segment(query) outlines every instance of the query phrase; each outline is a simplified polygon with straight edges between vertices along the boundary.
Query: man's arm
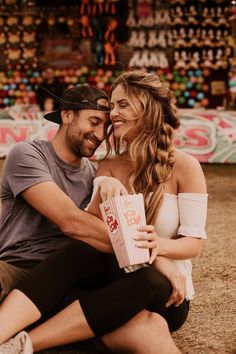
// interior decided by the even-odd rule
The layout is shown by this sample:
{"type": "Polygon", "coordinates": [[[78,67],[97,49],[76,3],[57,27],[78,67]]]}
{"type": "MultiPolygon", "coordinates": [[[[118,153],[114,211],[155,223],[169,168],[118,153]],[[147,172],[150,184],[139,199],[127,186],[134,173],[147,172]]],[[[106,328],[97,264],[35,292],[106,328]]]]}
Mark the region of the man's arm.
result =
{"type": "Polygon", "coordinates": [[[28,203],[40,213],[57,225],[65,234],[73,238],[82,240],[93,246],[99,250],[105,252],[112,252],[112,248],[105,224],[98,218],[84,211],[80,210],[68,196],[52,181],[39,183],[23,191],[21,195],[28,203]]]}

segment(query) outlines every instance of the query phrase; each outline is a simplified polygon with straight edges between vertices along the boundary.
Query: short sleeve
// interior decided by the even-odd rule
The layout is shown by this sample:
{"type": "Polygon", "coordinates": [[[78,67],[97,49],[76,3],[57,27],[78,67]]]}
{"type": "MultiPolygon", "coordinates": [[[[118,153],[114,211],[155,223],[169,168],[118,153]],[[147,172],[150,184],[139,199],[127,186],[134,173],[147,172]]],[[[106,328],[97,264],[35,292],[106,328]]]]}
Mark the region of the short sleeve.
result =
{"type": "Polygon", "coordinates": [[[12,148],[8,155],[4,165],[3,184],[7,183],[12,191],[15,197],[22,192],[28,188],[39,183],[47,181],[53,181],[46,159],[44,155],[41,151],[31,144],[27,142],[20,142],[12,148]]]}
{"type": "Polygon", "coordinates": [[[206,239],[207,237],[205,229],[207,213],[207,208],[208,194],[186,193],[178,193],[178,204],[180,219],[180,225],[178,229],[178,235],[188,236],[206,239]]]}

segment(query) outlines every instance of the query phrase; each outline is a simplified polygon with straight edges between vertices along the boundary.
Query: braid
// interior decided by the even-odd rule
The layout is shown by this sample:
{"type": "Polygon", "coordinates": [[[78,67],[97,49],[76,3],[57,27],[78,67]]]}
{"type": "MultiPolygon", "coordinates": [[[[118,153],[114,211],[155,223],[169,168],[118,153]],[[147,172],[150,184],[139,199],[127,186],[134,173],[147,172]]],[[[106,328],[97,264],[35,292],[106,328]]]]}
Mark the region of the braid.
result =
{"type": "Polygon", "coordinates": [[[178,128],[180,123],[176,108],[173,103],[173,94],[159,79],[156,75],[146,73],[139,71],[131,71],[124,74],[117,78],[113,85],[112,90],[119,84],[123,86],[130,104],[135,112],[135,100],[139,99],[143,108],[142,112],[138,112],[138,124],[127,133],[127,137],[123,136],[125,143],[125,151],[129,156],[133,166],[133,170],[129,177],[129,183],[132,191],[138,193],[143,193],[146,206],[146,215],[148,224],[154,224],[156,218],[161,205],[163,201],[164,193],[163,185],[171,176],[175,161],[174,146],[174,129],[178,128]]]}
{"type": "Polygon", "coordinates": [[[159,142],[157,142],[158,148],[156,152],[159,163],[154,166],[153,174],[157,176],[157,181],[156,186],[153,186],[153,193],[146,208],[147,222],[151,224],[154,224],[156,218],[161,205],[163,200],[164,192],[163,185],[171,176],[171,175],[175,160],[173,142],[172,143],[173,137],[173,130],[167,123],[163,123],[162,131],[159,142]]]}

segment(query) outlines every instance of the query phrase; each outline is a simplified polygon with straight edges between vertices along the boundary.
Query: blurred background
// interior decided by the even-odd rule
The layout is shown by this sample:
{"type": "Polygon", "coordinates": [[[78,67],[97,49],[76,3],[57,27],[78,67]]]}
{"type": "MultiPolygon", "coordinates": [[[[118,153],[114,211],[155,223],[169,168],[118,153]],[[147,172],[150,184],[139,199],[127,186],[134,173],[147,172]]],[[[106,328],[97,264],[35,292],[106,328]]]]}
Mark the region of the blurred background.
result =
{"type": "MultiPolygon", "coordinates": [[[[42,109],[42,99],[37,93],[38,85],[42,83],[59,89],[77,83],[90,83],[108,91],[114,75],[125,69],[132,67],[144,68],[158,73],[176,93],[178,106],[185,108],[214,108],[218,107],[231,108],[236,107],[236,62],[235,57],[236,13],[236,0],[219,0],[214,1],[206,0],[195,1],[171,0],[167,1],[149,0],[37,0],[0,0],[0,107],[6,107],[15,104],[31,104],[38,103],[42,109]]],[[[47,101],[46,110],[51,106],[47,101]]]]}
{"type": "MultiPolygon", "coordinates": [[[[135,68],[157,73],[175,93],[177,105],[180,109],[183,117],[181,127],[177,133],[176,143],[178,147],[194,155],[202,162],[214,162],[227,163],[236,162],[236,132],[235,128],[236,104],[236,62],[235,53],[236,31],[236,0],[203,0],[197,1],[185,0],[66,0],[0,0],[0,156],[5,157],[12,145],[21,140],[35,137],[50,138],[55,132],[55,127],[48,125],[42,120],[43,114],[57,108],[56,104],[41,86],[58,95],[66,88],[74,85],[87,83],[108,91],[115,77],[125,70],[135,68]]],[[[94,158],[99,160],[104,154],[104,147],[100,147],[94,158]]]]}
{"type": "MultiPolygon", "coordinates": [[[[38,138],[47,139],[52,137],[58,126],[43,119],[43,113],[57,108],[51,97],[47,95],[41,86],[58,95],[67,87],[87,83],[109,92],[110,86],[117,75],[130,68],[138,68],[158,74],[175,93],[181,116],[181,125],[176,134],[176,146],[193,155],[202,163],[207,182],[209,197],[209,209],[207,231],[209,237],[201,258],[194,261],[194,273],[196,297],[192,304],[189,318],[186,324],[174,337],[182,352],[192,354],[236,354],[235,317],[236,271],[235,267],[236,147],[236,0],[163,0],[0,0],[0,157],[4,158],[12,146],[21,140],[38,138]]],[[[103,352],[97,348],[89,349],[81,346],[52,349],[43,353],[64,353],[94,354],[103,352]]],[[[104,156],[105,146],[100,146],[93,159],[98,160],[104,156]]],[[[0,177],[4,160],[0,161],[0,177]]]]}

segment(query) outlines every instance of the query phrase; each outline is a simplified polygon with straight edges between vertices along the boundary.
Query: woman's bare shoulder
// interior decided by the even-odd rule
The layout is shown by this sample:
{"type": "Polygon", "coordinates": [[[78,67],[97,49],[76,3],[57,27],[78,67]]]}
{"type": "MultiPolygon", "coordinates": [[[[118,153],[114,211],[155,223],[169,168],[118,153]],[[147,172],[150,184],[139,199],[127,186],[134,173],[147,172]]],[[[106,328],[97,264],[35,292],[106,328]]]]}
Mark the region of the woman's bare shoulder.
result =
{"type": "Polygon", "coordinates": [[[188,169],[189,167],[196,168],[201,168],[199,161],[193,156],[183,151],[175,149],[176,164],[176,168],[183,169],[188,169]]]}
{"type": "Polygon", "coordinates": [[[175,173],[179,187],[180,191],[187,192],[206,193],[206,184],[205,179],[201,165],[199,161],[193,156],[180,150],[176,150],[176,156],[175,173]]]}
{"type": "Polygon", "coordinates": [[[112,171],[116,165],[119,158],[115,156],[111,156],[113,157],[106,158],[103,160],[99,162],[98,167],[96,173],[97,176],[106,175],[112,176],[112,171]]]}

